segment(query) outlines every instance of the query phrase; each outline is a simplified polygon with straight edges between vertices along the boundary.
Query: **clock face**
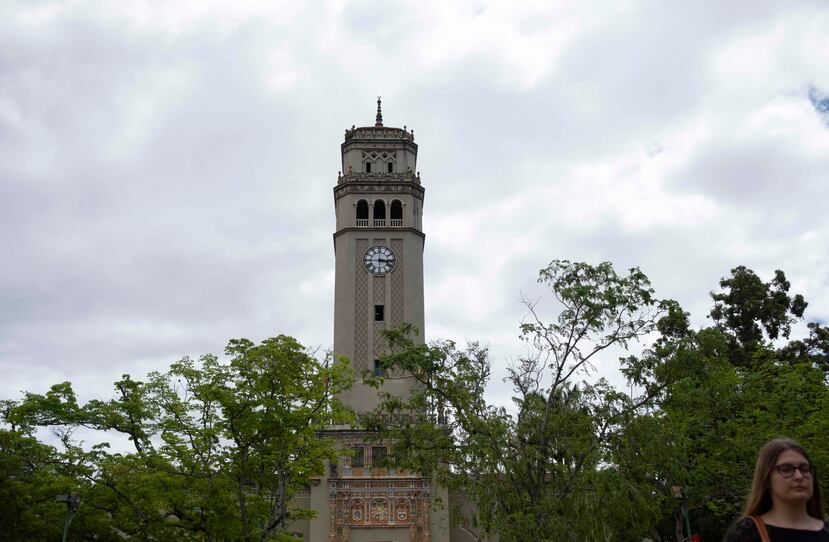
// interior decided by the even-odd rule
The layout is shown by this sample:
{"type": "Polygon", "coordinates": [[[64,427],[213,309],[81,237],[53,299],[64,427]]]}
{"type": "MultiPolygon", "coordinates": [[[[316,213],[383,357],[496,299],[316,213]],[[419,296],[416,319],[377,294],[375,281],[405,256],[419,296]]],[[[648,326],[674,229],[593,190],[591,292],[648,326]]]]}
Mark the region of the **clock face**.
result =
{"type": "Polygon", "coordinates": [[[395,265],[395,256],[390,248],[383,246],[375,246],[368,249],[365,254],[363,260],[364,265],[367,271],[376,275],[383,275],[392,271],[395,265]]]}

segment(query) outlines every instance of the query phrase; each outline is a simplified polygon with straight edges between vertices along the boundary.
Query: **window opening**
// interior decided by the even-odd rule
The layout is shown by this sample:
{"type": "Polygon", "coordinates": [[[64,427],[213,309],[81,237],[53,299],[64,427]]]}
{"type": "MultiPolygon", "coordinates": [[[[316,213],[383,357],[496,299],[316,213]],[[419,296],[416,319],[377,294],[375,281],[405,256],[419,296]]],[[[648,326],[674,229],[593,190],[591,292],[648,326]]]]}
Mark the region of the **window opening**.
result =
{"type": "Polygon", "coordinates": [[[387,167],[388,174],[393,172],[393,162],[388,162],[387,167]]]}
{"type": "Polygon", "coordinates": [[[352,449],[354,450],[354,454],[351,459],[351,466],[354,467],[360,468],[364,466],[364,448],[361,446],[356,446],[352,449]]]}
{"type": "Polygon", "coordinates": [[[386,206],[384,200],[375,200],[374,205],[373,212],[374,210],[373,216],[375,220],[384,220],[386,217],[386,206]]]}
{"type": "Polygon", "coordinates": [[[403,227],[402,210],[402,203],[398,200],[393,200],[391,204],[390,215],[391,220],[390,225],[393,227],[403,227]]]}
{"type": "Polygon", "coordinates": [[[356,219],[369,219],[368,212],[368,204],[366,200],[358,200],[356,208],[356,219]]]}
{"type": "Polygon", "coordinates": [[[385,372],[379,359],[375,359],[374,362],[374,368],[373,372],[374,376],[384,376],[385,372]]]}
{"type": "Polygon", "coordinates": [[[375,305],[374,308],[374,320],[377,321],[384,321],[384,305],[380,304],[382,305],[375,305]]]}
{"type": "Polygon", "coordinates": [[[365,172],[370,173],[371,171],[371,162],[366,162],[365,165],[365,172]]]}
{"type": "Polygon", "coordinates": [[[378,466],[382,465],[386,462],[387,452],[387,447],[383,446],[373,446],[371,452],[372,450],[372,466],[378,466]]]}
{"type": "Polygon", "coordinates": [[[391,220],[402,220],[402,216],[403,212],[402,208],[402,204],[400,200],[393,200],[391,204],[390,214],[391,220]]]}

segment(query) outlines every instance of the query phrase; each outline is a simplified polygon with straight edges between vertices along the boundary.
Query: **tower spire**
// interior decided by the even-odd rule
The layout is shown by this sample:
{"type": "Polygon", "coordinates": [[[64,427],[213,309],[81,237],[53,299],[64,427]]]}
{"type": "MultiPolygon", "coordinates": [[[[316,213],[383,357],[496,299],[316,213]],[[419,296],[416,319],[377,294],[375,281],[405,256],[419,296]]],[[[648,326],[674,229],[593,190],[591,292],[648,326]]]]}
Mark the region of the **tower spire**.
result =
{"type": "Polygon", "coordinates": [[[377,110],[375,127],[383,127],[383,123],[381,107],[381,98],[379,95],[377,98],[377,110]]]}

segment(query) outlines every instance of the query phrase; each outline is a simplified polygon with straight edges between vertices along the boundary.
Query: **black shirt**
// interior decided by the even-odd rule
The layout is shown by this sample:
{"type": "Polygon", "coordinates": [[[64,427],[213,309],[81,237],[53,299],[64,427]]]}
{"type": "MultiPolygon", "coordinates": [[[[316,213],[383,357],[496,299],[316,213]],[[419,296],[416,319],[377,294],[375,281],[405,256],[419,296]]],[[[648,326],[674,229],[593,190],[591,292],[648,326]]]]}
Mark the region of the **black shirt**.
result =
{"type": "MultiPolygon", "coordinates": [[[[771,542],[829,542],[829,526],[825,522],[822,530],[814,531],[778,527],[766,524],[766,528],[768,532],[771,542]]],[[[746,517],[739,520],[731,527],[722,542],[761,542],[761,538],[752,518],[746,517]]]]}

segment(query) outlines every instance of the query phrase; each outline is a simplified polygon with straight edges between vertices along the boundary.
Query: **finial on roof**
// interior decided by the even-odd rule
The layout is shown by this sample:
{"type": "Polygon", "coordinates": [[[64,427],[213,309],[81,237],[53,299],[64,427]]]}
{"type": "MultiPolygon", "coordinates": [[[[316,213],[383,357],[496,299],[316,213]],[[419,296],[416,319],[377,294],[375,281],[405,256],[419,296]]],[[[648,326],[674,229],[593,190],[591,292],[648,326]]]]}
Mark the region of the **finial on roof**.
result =
{"type": "Polygon", "coordinates": [[[378,96],[377,101],[377,111],[375,127],[383,127],[383,122],[381,108],[381,98],[382,97],[378,96]]]}

